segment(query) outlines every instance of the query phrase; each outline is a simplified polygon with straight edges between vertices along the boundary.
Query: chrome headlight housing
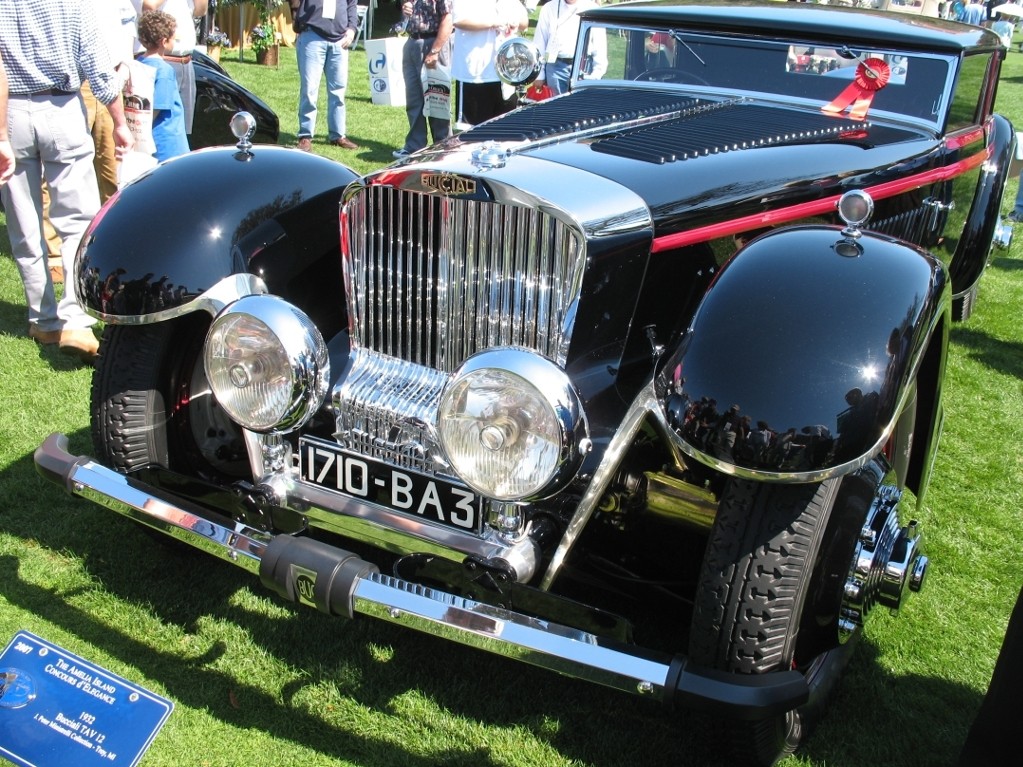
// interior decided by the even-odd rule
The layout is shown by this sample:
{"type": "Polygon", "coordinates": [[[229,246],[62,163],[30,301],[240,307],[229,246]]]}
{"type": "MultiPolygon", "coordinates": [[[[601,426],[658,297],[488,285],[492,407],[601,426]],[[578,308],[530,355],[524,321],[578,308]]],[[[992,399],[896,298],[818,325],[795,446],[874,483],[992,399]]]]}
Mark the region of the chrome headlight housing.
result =
{"type": "Polygon", "coordinates": [[[546,497],[561,489],[576,473],[591,445],[581,402],[567,375],[552,362],[526,349],[507,348],[487,350],[470,357],[454,374],[442,393],[438,410],[438,434],[449,463],[463,481],[482,495],[504,501],[526,501],[546,497]]]}
{"type": "Polygon", "coordinates": [[[542,64],[538,49],[531,41],[521,37],[515,37],[504,42],[499,48],[495,57],[495,68],[500,78],[506,83],[516,86],[531,83],[539,74],[542,64]]]}
{"type": "Polygon", "coordinates": [[[207,336],[204,352],[204,362],[207,378],[218,402],[235,422],[247,429],[258,432],[287,432],[302,426],[321,405],[327,392],[329,376],[329,358],[323,338],[311,320],[297,308],[276,296],[258,295],[245,297],[235,302],[216,317],[207,336]]]}

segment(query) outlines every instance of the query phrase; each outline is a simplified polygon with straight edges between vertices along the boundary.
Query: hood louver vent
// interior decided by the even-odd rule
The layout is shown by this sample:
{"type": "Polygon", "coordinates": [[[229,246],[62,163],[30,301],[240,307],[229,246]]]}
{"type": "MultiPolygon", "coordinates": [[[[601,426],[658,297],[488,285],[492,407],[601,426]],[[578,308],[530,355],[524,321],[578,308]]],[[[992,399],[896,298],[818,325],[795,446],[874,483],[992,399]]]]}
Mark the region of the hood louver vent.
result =
{"type": "Polygon", "coordinates": [[[531,142],[539,144],[580,133],[587,133],[589,146],[596,152],[650,163],[663,164],[733,151],[775,145],[832,141],[838,138],[862,138],[872,128],[869,122],[847,120],[809,111],[756,105],[740,99],[719,100],[637,89],[590,88],[562,97],[526,106],[506,115],[463,132],[459,138],[462,143],[485,142],[531,142]]]}
{"type": "Polygon", "coordinates": [[[701,111],[693,115],[636,128],[591,143],[591,149],[601,153],[658,164],[686,160],[714,154],[766,146],[832,140],[846,134],[863,135],[870,127],[870,123],[838,119],[824,115],[744,104],[726,106],[718,110],[701,111]]]}
{"type": "Polygon", "coordinates": [[[463,142],[505,141],[509,142],[536,141],[561,134],[592,130],[605,126],[688,110],[709,102],[693,97],[687,97],[677,94],[625,89],[600,89],[580,90],[569,98],[557,98],[523,107],[499,119],[473,128],[459,135],[463,142]]]}

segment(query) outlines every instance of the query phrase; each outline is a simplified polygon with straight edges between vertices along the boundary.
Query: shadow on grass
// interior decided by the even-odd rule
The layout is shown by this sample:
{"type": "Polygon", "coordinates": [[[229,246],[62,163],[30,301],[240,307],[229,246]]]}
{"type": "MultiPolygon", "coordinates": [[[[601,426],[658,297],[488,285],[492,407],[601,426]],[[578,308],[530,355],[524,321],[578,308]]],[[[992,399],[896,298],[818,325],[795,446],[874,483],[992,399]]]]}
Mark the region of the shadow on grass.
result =
{"type": "MultiPolygon", "coordinates": [[[[21,579],[17,557],[0,557],[0,591],[7,602],[34,614],[140,670],[183,706],[207,712],[228,725],[263,731],[273,737],[367,767],[505,764],[508,754],[473,745],[425,755],[395,746],[392,740],[346,729],[306,703],[301,693],[306,686],[333,685],[340,696],[370,709],[401,717],[402,696],[415,692],[446,713],[488,727],[523,729],[573,762],[601,767],[713,766],[729,764],[703,739],[710,728],[705,718],[686,712],[670,712],[656,704],[365,618],[349,622],[277,600],[244,571],[189,549],[160,545],[136,525],[82,499],[72,498],[36,477],[31,455],[25,455],[0,474],[0,493],[13,486],[28,487],[36,494],[32,502],[12,503],[0,515],[0,531],[80,558],[90,581],[121,601],[143,607],[162,622],[196,633],[207,620],[222,621],[241,629],[260,650],[291,668],[308,670],[308,677],[278,687],[246,682],[243,674],[220,671],[227,647],[217,641],[194,657],[139,641],[73,604],[75,592],[56,593],[21,579]],[[252,591],[275,604],[275,617],[239,606],[233,596],[254,586],[252,591]],[[388,647],[388,661],[380,661],[379,647],[388,647]]],[[[973,690],[932,677],[891,677],[882,670],[876,647],[864,640],[853,659],[831,711],[803,753],[817,763],[843,767],[888,763],[913,764],[921,753],[955,755],[965,735],[964,712],[975,711],[981,700],[973,690]],[[905,732],[906,754],[873,754],[871,732],[905,732]]],[[[71,435],[72,451],[87,450],[88,436],[84,431],[71,435]]]]}
{"type": "Polygon", "coordinates": [[[952,342],[964,348],[969,357],[991,369],[1018,378],[1023,378],[1023,343],[998,339],[985,332],[958,325],[952,328],[950,338],[952,342]]]}
{"type": "MultiPolygon", "coordinates": [[[[992,258],[988,266],[1006,271],[1016,271],[1023,270],[1023,259],[1013,258],[1006,255],[992,258]]],[[[1019,236],[1023,239],[1023,231],[1019,236]]]]}

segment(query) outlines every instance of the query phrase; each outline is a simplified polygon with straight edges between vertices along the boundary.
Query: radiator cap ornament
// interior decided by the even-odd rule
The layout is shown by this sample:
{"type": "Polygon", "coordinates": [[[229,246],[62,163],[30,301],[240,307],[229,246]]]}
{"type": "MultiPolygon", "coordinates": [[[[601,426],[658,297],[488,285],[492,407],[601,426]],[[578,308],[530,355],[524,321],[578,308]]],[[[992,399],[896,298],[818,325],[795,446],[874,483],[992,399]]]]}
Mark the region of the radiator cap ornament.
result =
{"type": "Polygon", "coordinates": [[[501,168],[505,166],[507,162],[508,152],[504,147],[492,141],[487,141],[473,151],[471,157],[471,161],[474,166],[480,169],[490,169],[501,168]]]}

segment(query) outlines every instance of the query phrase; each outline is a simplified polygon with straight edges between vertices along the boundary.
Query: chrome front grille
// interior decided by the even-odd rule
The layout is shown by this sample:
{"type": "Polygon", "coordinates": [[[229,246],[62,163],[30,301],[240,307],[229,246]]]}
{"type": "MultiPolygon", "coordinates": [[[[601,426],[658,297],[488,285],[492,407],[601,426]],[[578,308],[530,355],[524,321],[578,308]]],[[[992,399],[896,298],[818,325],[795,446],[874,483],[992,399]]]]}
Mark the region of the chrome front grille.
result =
{"type": "Polygon", "coordinates": [[[563,365],[566,361],[574,311],[580,293],[585,257],[584,238],[575,228],[524,200],[520,204],[452,198],[424,192],[399,190],[385,185],[371,185],[358,192],[346,205],[346,280],[354,346],[448,373],[476,351],[498,346],[518,346],[532,349],[563,365]]]}
{"type": "Polygon", "coordinates": [[[426,367],[361,349],[352,352],[351,367],[333,394],[336,417],[335,437],[342,447],[402,468],[410,468],[425,473],[450,473],[441,451],[436,433],[436,410],[442,389],[448,378],[444,374],[426,367]]]}

